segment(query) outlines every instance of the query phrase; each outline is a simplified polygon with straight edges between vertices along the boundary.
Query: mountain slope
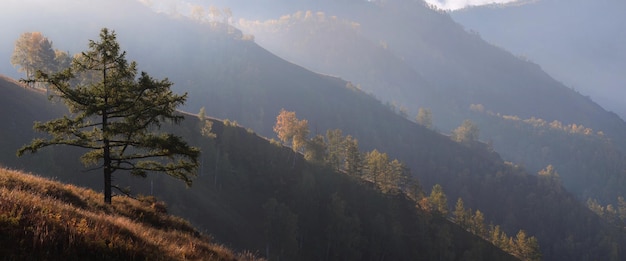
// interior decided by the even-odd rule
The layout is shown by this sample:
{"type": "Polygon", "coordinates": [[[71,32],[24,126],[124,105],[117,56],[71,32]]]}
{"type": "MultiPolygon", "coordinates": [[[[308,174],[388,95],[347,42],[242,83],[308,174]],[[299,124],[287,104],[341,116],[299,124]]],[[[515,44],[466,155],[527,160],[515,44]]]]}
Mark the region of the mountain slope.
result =
{"type": "Polygon", "coordinates": [[[621,166],[621,157],[611,157],[606,159],[582,158],[570,160],[571,151],[584,150],[581,146],[569,151],[559,150],[541,159],[518,161],[528,155],[542,155],[541,146],[531,151],[507,146],[527,137],[533,133],[505,132],[479,114],[470,112],[470,107],[479,105],[495,113],[519,117],[523,119],[538,118],[551,122],[558,121],[566,125],[584,126],[605,134],[610,145],[621,151],[626,150],[626,124],[616,115],[605,110],[591,100],[557,82],[534,64],[520,59],[483,41],[477,34],[468,33],[446,15],[428,9],[419,3],[396,0],[383,3],[354,4],[352,9],[345,8],[346,3],[327,3],[319,8],[327,13],[297,12],[274,20],[256,21],[242,21],[238,24],[245,31],[256,35],[256,42],[280,55],[316,71],[349,78],[365,90],[413,115],[423,106],[433,111],[435,125],[447,132],[455,128],[466,118],[480,124],[481,140],[490,141],[506,160],[524,164],[534,173],[553,163],[561,172],[565,186],[584,202],[589,197],[596,197],[606,202],[615,201],[623,192],[621,188],[626,177],[625,167],[598,170],[597,165],[621,166]],[[598,179],[596,173],[602,173],[602,182],[610,185],[584,188],[577,184],[587,184],[586,180],[598,179]]]}
{"type": "MultiPolygon", "coordinates": [[[[509,53],[485,42],[478,35],[468,33],[447,15],[431,10],[418,1],[395,0],[382,3],[374,2],[357,4],[350,1],[326,2],[322,5],[308,4],[308,10],[325,12],[327,19],[336,15],[338,20],[358,23],[359,27],[352,33],[370,41],[359,41],[346,44],[341,40],[336,40],[335,31],[317,29],[322,23],[295,22],[295,28],[301,27],[306,30],[287,30],[283,28],[263,31],[267,28],[251,28],[261,46],[266,44],[280,56],[294,57],[306,67],[319,68],[325,55],[309,57],[309,53],[335,53],[338,57],[332,58],[342,65],[326,66],[326,73],[337,74],[341,71],[330,71],[336,67],[343,67],[343,71],[350,71],[351,65],[347,62],[357,59],[367,60],[353,55],[356,51],[361,56],[369,56],[367,44],[383,43],[386,48],[386,56],[395,55],[409,65],[433,87],[422,86],[422,81],[416,82],[411,86],[401,86],[405,92],[393,98],[415,113],[418,107],[432,107],[437,122],[445,131],[453,128],[466,117],[469,104],[482,104],[496,112],[508,115],[517,115],[524,118],[537,117],[551,121],[558,120],[568,124],[576,123],[604,131],[623,144],[620,134],[626,128],[624,122],[591,101],[554,80],[535,64],[518,59],[509,53]],[[325,42],[335,42],[334,50],[325,50],[325,42]]],[[[368,86],[375,95],[385,96],[386,89],[368,86]]],[[[275,19],[286,14],[276,14],[275,19]]],[[[250,28],[244,23],[244,29],[250,28]]],[[[360,83],[358,78],[354,83],[360,83]]]]}
{"type": "Polygon", "coordinates": [[[543,0],[517,6],[487,7],[478,7],[451,13],[451,17],[467,28],[479,32],[486,40],[511,51],[516,54],[523,55],[541,65],[543,69],[559,80],[589,96],[606,108],[619,114],[622,118],[626,118],[626,110],[621,99],[626,93],[623,87],[626,79],[623,74],[626,57],[626,38],[622,32],[626,29],[622,12],[626,7],[623,1],[597,1],[593,2],[576,0],[566,2],[554,0],[543,0]]]}
{"type": "MultiPolygon", "coordinates": [[[[565,259],[580,255],[572,245],[567,245],[567,238],[584,245],[589,257],[603,257],[609,252],[606,245],[598,245],[594,238],[599,237],[613,238],[609,242],[619,241],[621,236],[605,225],[592,213],[560,190],[555,192],[552,188],[539,186],[539,180],[502,163],[498,156],[478,147],[473,149],[453,142],[448,138],[407,121],[378,102],[355,88],[345,88],[346,83],[335,78],[319,76],[288,64],[275,57],[258,64],[256,78],[268,96],[255,95],[254,99],[245,95],[222,96],[210,105],[219,108],[233,110],[230,117],[243,121],[249,121],[250,125],[260,124],[267,133],[273,123],[250,120],[251,112],[267,111],[283,106],[310,120],[312,128],[319,131],[332,128],[339,128],[359,138],[365,149],[377,148],[403,160],[428,188],[436,183],[442,184],[451,199],[462,196],[470,207],[483,211],[487,219],[503,225],[508,234],[513,234],[521,228],[538,237],[547,259],[558,256],[565,259]],[[281,81],[292,78],[270,77],[284,72],[291,77],[298,77],[286,83],[298,83],[296,89],[281,81]],[[267,101],[278,93],[284,94],[280,103],[267,101]],[[526,199],[529,191],[534,191],[531,200],[526,199]],[[247,99],[244,104],[232,98],[247,99]],[[315,97],[335,97],[332,99],[320,99],[315,97]],[[278,88],[285,92],[277,92],[272,88],[278,88]],[[300,82],[295,79],[304,79],[308,81],[300,82]],[[237,104],[234,110],[230,104],[237,104]]],[[[232,173],[255,173],[266,168],[268,163],[283,161],[275,159],[257,161],[237,148],[255,142],[245,142],[246,139],[236,138],[234,142],[218,142],[220,150],[208,149],[205,160],[205,169],[210,170],[218,166],[221,174],[199,178],[191,193],[168,193],[167,188],[182,189],[166,179],[155,177],[152,183],[158,194],[172,204],[173,213],[185,214],[193,222],[218,234],[220,239],[229,242],[236,242],[249,249],[263,249],[258,243],[261,239],[247,236],[256,223],[244,222],[246,216],[258,216],[260,206],[267,202],[267,198],[246,196],[240,193],[257,187],[258,178],[241,183],[241,177],[232,173]],[[237,197],[223,197],[242,202],[240,206],[249,206],[249,198],[257,199],[256,211],[247,207],[237,210],[229,204],[222,205],[198,199],[221,198],[222,192],[213,188],[229,188],[237,197]],[[252,163],[240,164],[238,160],[228,160],[236,155],[245,159],[252,158],[252,163]],[[232,180],[215,183],[216,177],[226,177],[232,180]],[[229,225],[215,220],[239,221],[229,225]],[[201,205],[188,205],[177,202],[193,202],[201,205]],[[220,224],[217,228],[207,224],[220,224]],[[241,184],[248,184],[242,189],[241,184]]],[[[129,180],[128,184],[136,191],[148,194],[152,189],[145,182],[129,180]]],[[[67,178],[82,182],[90,182],[99,188],[99,178],[80,177],[70,174],[67,178]]],[[[71,157],[61,159],[64,169],[75,169],[78,174],[81,168],[71,163],[71,157]]],[[[248,64],[255,65],[250,57],[273,57],[268,53],[260,50],[249,57],[248,64]]],[[[275,153],[264,153],[265,149],[245,149],[267,157],[274,157],[275,153]]],[[[196,125],[192,124],[185,129],[192,133],[196,125]]],[[[266,176],[281,172],[269,169],[266,176]]],[[[218,140],[229,136],[218,133],[218,140]]],[[[244,46],[254,46],[244,42],[244,46]]],[[[200,142],[197,136],[194,142],[200,142]]]]}
{"type": "MultiPolygon", "coordinates": [[[[351,22],[322,12],[306,11],[300,11],[275,19],[262,21],[240,20],[237,25],[244,31],[255,35],[258,43],[270,51],[290,61],[303,66],[310,70],[326,74],[337,75],[344,79],[360,86],[364,91],[372,93],[384,101],[394,101],[406,93],[410,93],[412,88],[418,88],[423,92],[435,89],[423,77],[405,61],[391,52],[384,42],[373,42],[361,33],[361,25],[355,22],[351,22]]],[[[423,98],[418,98],[412,103],[421,103],[423,98]]]]}
{"type": "MultiPolygon", "coordinates": [[[[587,259],[609,257],[611,245],[597,244],[604,235],[621,242],[623,236],[598,218],[570,195],[562,190],[555,191],[550,187],[542,187],[539,180],[523,172],[517,172],[503,163],[500,158],[483,150],[473,150],[459,145],[442,136],[411,123],[355,88],[345,88],[346,83],[336,79],[312,74],[278,59],[252,45],[246,44],[246,56],[233,50],[233,57],[244,60],[247,67],[244,79],[233,77],[233,82],[212,86],[206,90],[228,90],[227,95],[205,95],[207,111],[222,113],[266,135],[270,136],[274,117],[282,107],[297,112],[300,117],[308,119],[314,133],[322,133],[327,129],[339,128],[358,138],[365,149],[378,148],[407,163],[426,187],[440,182],[451,198],[462,196],[472,208],[484,210],[487,218],[495,223],[505,224],[508,233],[513,234],[516,229],[524,229],[537,236],[547,259],[564,260],[580,258],[587,259]],[[581,249],[568,242],[567,237],[574,234],[573,241],[585,245],[581,249]],[[583,236],[586,233],[597,233],[604,230],[594,237],[583,236]]],[[[199,82],[211,82],[208,77],[199,82]]],[[[229,46],[237,46],[236,42],[229,46]]]]}
{"type": "Polygon", "coordinates": [[[574,194],[579,200],[584,202],[591,198],[599,200],[605,204],[617,205],[618,197],[623,197],[623,189],[626,184],[626,162],[623,152],[603,134],[581,125],[565,125],[558,121],[549,122],[538,118],[523,119],[513,116],[495,114],[489,111],[476,111],[475,122],[481,126],[491,126],[491,128],[481,130],[481,136],[491,141],[493,146],[505,159],[522,164],[531,172],[537,173],[551,164],[558,171],[560,179],[564,187],[574,194]]]}
{"type": "Polygon", "coordinates": [[[208,237],[202,235],[187,222],[181,219],[167,214],[163,203],[146,198],[140,201],[118,196],[110,206],[101,202],[102,195],[91,190],[61,183],[24,173],[0,168],[0,242],[0,254],[4,260],[59,260],[78,259],[103,260],[256,260],[252,254],[237,254],[229,249],[215,243],[208,237]]]}
{"type": "MultiPolygon", "coordinates": [[[[33,121],[43,121],[49,119],[50,115],[61,115],[69,110],[59,104],[55,104],[48,100],[44,94],[37,90],[27,87],[16,81],[5,76],[0,75],[0,80],[1,84],[0,93],[2,97],[3,108],[0,112],[0,116],[4,122],[3,126],[0,130],[0,146],[5,149],[0,150],[0,159],[3,164],[9,166],[16,168],[23,168],[30,165],[31,160],[25,159],[18,159],[15,154],[17,150],[32,138],[34,134],[33,125],[33,121]],[[29,117],[16,117],[16,115],[29,115],[29,117]]],[[[54,154],[43,152],[51,156],[54,154]]],[[[44,169],[33,169],[43,171],[44,169]]],[[[56,161],[56,158],[51,159],[56,161]]]]}
{"type": "MultiPolygon", "coordinates": [[[[301,155],[295,155],[291,149],[275,144],[231,123],[213,120],[213,131],[218,137],[214,140],[200,136],[200,122],[194,117],[188,117],[181,126],[166,126],[167,130],[174,131],[202,149],[202,168],[191,189],[186,189],[184,185],[162,175],[150,175],[149,181],[130,178],[124,175],[116,175],[115,180],[124,186],[130,186],[135,193],[152,194],[168,203],[170,212],[186,217],[201,229],[208,231],[223,242],[262,253],[271,259],[290,258],[301,260],[317,260],[323,258],[334,260],[377,259],[382,256],[396,260],[429,260],[443,258],[449,260],[464,258],[506,260],[516,260],[488,242],[476,237],[445,219],[417,209],[414,202],[403,195],[386,195],[369,185],[346,175],[306,162],[301,155]]],[[[54,167],[46,174],[57,176],[62,180],[75,178],[81,171],[69,171],[77,166],[78,157],[72,158],[65,148],[59,146],[56,151],[65,155],[62,162],[49,161],[45,154],[38,160],[31,160],[28,168],[54,167]],[[52,171],[57,164],[63,164],[65,171],[61,172],[52,171]]],[[[96,183],[101,180],[97,175],[83,175],[77,183],[96,183]]],[[[10,82],[0,81],[2,89],[23,88],[10,82]]],[[[18,97],[38,96],[42,94],[27,92],[18,97]]],[[[113,207],[127,209],[126,205],[116,201],[113,207]]],[[[28,120],[34,116],[25,113],[18,116],[28,120]]],[[[49,117],[54,117],[54,112],[44,112],[49,117]]],[[[32,104],[33,108],[40,108],[42,104],[32,104]]],[[[6,133],[10,139],[16,134],[6,133]]],[[[137,217],[134,213],[127,216],[137,217]]]]}

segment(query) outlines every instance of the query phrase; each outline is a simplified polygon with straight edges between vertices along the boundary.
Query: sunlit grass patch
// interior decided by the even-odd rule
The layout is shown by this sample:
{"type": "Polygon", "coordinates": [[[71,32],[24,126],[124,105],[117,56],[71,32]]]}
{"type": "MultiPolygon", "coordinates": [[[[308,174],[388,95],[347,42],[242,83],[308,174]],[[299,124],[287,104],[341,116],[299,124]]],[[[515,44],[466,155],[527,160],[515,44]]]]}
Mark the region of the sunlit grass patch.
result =
{"type": "Polygon", "coordinates": [[[102,195],[91,190],[71,185],[64,184],[35,176],[10,170],[0,169],[0,255],[9,260],[77,260],[241,260],[255,260],[254,256],[248,253],[239,254],[221,245],[211,242],[210,237],[198,233],[186,220],[165,214],[164,205],[153,198],[138,200],[125,197],[115,197],[112,205],[102,204],[102,195]]]}

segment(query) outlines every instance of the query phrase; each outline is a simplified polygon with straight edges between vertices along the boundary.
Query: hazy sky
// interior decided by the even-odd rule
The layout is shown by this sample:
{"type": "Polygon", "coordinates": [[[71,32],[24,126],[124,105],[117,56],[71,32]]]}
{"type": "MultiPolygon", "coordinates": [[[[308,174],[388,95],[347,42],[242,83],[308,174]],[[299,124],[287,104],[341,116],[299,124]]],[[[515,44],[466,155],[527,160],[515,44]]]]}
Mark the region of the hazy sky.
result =
{"type": "Polygon", "coordinates": [[[211,1],[204,0],[136,0],[149,7],[155,11],[160,12],[176,15],[189,15],[193,7],[197,5],[202,6],[206,8],[211,1]]]}
{"type": "Polygon", "coordinates": [[[470,6],[478,6],[492,4],[503,4],[507,3],[518,2],[522,0],[424,0],[428,3],[436,6],[439,8],[446,10],[456,10],[464,8],[470,6]]]}

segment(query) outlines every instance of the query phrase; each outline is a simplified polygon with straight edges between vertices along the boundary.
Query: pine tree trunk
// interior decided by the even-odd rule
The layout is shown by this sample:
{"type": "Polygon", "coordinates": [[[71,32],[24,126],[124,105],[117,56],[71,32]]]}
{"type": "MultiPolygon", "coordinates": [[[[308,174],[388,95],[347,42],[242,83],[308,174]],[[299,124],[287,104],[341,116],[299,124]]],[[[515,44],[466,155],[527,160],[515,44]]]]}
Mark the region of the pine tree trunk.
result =
{"type": "MultiPolygon", "coordinates": [[[[111,171],[110,167],[106,166],[105,165],[104,172],[104,202],[107,204],[111,204],[112,202],[111,180],[111,171]]],[[[110,159],[109,161],[109,166],[110,164],[110,159]]]]}
{"type": "MultiPolygon", "coordinates": [[[[103,132],[103,145],[104,143],[103,149],[104,171],[104,202],[107,204],[111,204],[112,196],[112,186],[111,182],[112,176],[111,162],[110,151],[110,144],[109,140],[107,136],[108,118],[106,108],[103,112],[102,120],[103,132]]],[[[106,104],[106,98],[105,101],[106,104]]]]}
{"type": "MultiPolygon", "coordinates": [[[[103,146],[104,174],[104,200],[105,204],[112,204],[112,186],[111,182],[112,176],[111,162],[110,149],[110,143],[108,135],[108,110],[107,112],[108,99],[107,94],[105,94],[104,101],[105,106],[102,112],[102,124],[103,146]]],[[[106,62],[103,71],[103,84],[106,92],[107,85],[106,80],[107,75],[106,62]]]]}

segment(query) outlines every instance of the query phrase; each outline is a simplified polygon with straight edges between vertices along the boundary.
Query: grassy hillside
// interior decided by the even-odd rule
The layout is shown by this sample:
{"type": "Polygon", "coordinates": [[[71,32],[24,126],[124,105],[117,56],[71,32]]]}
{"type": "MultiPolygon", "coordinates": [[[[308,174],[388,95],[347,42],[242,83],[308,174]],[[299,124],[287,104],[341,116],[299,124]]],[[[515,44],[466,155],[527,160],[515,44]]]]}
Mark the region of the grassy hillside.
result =
{"type": "Polygon", "coordinates": [[[253,255],[236,253],[195,230],[187,221],[167,214],[165,203],[156,201],[153,197],[144,197],[137,200],[124,197],[115,197],[112,205],[107,205],[102,202],[102,195],[92,190],[62,183],[20,172],[0,168],[0,247],[0,254],[3,260],[256,260],[253,255]]]}

